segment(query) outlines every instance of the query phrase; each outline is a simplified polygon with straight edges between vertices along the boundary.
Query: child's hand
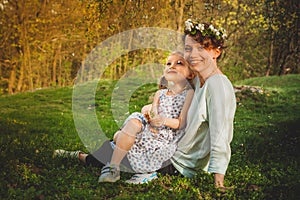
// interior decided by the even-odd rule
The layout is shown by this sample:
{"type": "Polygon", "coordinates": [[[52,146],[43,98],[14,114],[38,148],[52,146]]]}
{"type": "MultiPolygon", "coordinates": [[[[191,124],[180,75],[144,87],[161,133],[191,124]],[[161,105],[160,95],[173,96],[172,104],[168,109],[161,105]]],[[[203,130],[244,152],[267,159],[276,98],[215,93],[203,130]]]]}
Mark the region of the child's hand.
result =
{"type": "Polygon", "coordinates": [[[154,127],[161,127],[163,124],[164,126],[165,118],[159,115],[158,115],[154,116],[154,117],[150,119],[150,125],[154,127]]]}
{"type": "Polygon", "coordinates": [[[141,110],[142,115],[143,114],[147,114],[152,108],[152,104],[147,104],[149,105],[145,105],[141,110]]]}

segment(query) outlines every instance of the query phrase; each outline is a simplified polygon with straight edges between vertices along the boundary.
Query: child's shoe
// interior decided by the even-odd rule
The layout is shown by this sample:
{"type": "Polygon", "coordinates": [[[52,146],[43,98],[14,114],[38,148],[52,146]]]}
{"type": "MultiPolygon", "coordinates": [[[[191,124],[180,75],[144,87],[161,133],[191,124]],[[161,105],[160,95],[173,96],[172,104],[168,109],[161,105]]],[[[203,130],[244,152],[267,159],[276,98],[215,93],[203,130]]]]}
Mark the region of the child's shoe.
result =
{"type": "Polygon", "coordinates": [[[119,167],[114,165],[111,165],[108,163],[102,168],[100,177],[99,178],[98,182],[115,182],[119,180],[120,180],[120,171],[119,167]]]}
{"type": "Polygon", "coordinates": [[[150,173],[140,174],[135,174],[135,175],[130,178],[132,179],[127,180],[126,183],[135,184],[142,184],[147,183],[153,180],[154,179],[158,178],[157,173],[158,172],[154,172],[150,173]]]}

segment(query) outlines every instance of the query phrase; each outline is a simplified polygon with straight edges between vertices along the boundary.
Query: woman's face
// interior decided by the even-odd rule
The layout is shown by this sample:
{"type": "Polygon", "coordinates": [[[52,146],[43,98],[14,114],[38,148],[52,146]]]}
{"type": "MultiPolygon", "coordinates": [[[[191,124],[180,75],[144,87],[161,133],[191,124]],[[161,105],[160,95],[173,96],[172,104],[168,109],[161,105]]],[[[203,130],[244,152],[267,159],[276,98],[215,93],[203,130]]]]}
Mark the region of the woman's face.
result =
{"type": "Polygon", "coordinates": [[[214,49],[210,48],[210,49],[205,48],[198,42],[191,37],[192,36],[187,35],[185,38],[185,46],[184,55],[185,59],[189,61],[191,64],[193,70],[199,73],[203,72],[211,67],[216,66],[216,59],[220,54],[220,50],[218,49],[214,49]]]}
{"type": "Polygon", "coordinates": [[[165,70],[164,71],[164,75],[166,79],[166,80],[171,81],[177,82],[178,81],[186,80],[186,78],[192,78],[192,73],[186,62],[183,57],[180,56],[175,54],[168,57],[166,64],[165,70]]]}

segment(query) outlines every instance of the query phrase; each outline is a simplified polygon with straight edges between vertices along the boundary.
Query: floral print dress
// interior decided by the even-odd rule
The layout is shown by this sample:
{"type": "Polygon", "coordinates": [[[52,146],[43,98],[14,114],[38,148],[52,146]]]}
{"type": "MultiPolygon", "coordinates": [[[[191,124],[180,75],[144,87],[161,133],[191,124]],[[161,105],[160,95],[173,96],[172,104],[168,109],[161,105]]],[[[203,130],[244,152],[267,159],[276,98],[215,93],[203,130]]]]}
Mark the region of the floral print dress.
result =
{"type": "MultiPolygon", "coordinates": [[[[132,118],[140,120],[142,123],[142,131],[137,134],[134,145],[132,147],[128,152],[127,157],[130,163],[133,170],[138,173],[143,173],[156,171],[162,167],[163,162],[171,158],[175,151],[177,147],[177,142],[182,136],[184,132],[183,130],[173,129],[169,127],[163,126],[158,128],[156,133],[154,133],[150,130],[151,126],[149,125],[148,121],[143,114],[136,112],[128,117],[125,123],[132,118]]],[[[184,104],[185,98],[187,94],[187,90],[183,90],[181,93],[174,95],[167,95],[168,89],[161,89],[160,93],[158,110],[158,114],[164,117],[169,118],[178,118],[184,104]]]]}

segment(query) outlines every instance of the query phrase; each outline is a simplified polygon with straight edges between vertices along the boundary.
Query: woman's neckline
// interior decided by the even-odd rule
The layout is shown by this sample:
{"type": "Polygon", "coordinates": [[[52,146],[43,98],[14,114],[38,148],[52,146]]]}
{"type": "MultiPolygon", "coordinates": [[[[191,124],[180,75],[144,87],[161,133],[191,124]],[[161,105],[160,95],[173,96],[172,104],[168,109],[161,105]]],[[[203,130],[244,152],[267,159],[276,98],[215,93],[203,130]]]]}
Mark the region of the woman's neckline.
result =
{"type": "Polygon", "coordinates": [[[214,74],[209,77],[205,80],[203,84],[201,84],[201,80],[199,76],[198,78],[199,80],[199,84],[200,86],[198,87],[203,88],[204,84],[205,86],[206,84],[210,78],[217,76],[222,76],[226,77],[227,76],[222,73],[217,73],[215,74],[214,74]]]}

